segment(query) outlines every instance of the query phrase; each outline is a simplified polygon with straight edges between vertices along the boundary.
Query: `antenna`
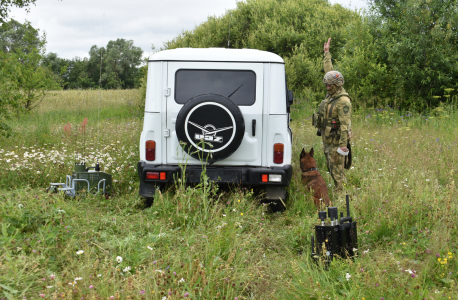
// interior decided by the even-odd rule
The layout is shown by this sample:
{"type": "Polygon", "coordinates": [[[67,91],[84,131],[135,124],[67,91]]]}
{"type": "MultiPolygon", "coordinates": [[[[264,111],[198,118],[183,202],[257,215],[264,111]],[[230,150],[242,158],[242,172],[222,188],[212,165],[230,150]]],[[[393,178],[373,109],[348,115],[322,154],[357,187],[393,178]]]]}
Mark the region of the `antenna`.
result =
{"type": "MultiPolygon", "coordinates": [[[[103,50],[102,52],[103,47],[103,43],[104,27],[105,12],[104,11],[103,18],[103,23],[102,38],[102,42],[100,50],[100,64],[99,83],[99,97],[98,110],[97,129],[97,153],[99,153],[99,135],[100,119],[100,115],[101,95],[101,75],[103,56],[103,50]]],[[[97,157],[97,166],[99,162],[98,159],[98,155],[97,157]]]]}
{"type": "Polygon", "coordinates": [[[228,49],[230,45],[230,31],[231,21],[231,17],[232,15],[230,11],[230,19],[229,28],[228,43],[228,49]]]}
{"type": "Polygon", "coordinates": [[[88,118],[87,117],[83,120],[81,129],[83,136],[83,151],[82,155],[83,163],[85,163],[85,150],[86,152],[85,143],[85,129],[88,122],[88,118]]]}

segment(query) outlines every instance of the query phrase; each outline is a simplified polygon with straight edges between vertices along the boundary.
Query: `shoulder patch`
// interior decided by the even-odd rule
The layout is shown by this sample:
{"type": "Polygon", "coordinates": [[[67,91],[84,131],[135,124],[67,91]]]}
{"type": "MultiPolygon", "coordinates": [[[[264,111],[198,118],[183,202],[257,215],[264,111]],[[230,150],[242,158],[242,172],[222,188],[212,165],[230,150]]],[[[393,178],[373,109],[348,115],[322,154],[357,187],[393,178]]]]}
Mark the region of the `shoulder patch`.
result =
{"type": "Polygon", "coordinates": [[[348,113],[350,109],[349,108],[346,104],[343,108],[343,111],[346,115],[348,113]]]}

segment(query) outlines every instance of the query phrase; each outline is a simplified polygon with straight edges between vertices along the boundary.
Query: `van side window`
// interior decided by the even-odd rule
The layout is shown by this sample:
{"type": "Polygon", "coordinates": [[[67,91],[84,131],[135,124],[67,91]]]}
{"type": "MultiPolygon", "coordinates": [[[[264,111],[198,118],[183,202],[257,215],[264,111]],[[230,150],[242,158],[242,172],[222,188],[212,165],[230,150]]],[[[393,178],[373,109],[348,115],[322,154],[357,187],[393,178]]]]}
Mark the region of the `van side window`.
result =
{"type": "Polygon", "coordinates": [[[204,94],[213,93],[222,95],[232,100],[236,105],[243,106],[249,106],[254,104],[256,99],[256,75],[254,71],[248,70],[213,70],[191,69],[179,69],[175,75],[175,101],[180,104],[184,104],[191,98],[204,94]]]}

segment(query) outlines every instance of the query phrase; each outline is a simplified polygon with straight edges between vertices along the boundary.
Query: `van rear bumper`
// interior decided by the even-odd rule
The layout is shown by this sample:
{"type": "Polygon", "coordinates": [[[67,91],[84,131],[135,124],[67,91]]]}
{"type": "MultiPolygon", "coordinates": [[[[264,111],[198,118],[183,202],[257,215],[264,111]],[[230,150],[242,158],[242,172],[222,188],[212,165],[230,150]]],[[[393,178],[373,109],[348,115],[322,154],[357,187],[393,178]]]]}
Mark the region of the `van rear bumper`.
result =
{"type": "MultiPolygon", "coordinates": [[[[292,165],[286,165],[279,167],[236,167],[230,166],[224,167],[206,166],[206,174],[210,181],[216,182],[222,184],[236,184],[244,186],[270,186],[287,187],[290,183],[292,175],[292,165]],[[262,182],[262,174],[268,174],[281,175],[281,180],[274,182],[262,182]]],[[[153,197],[156,188],[160,187],[166,184],[173,183],[178,179],[183,177],[182,170],[179,166],[169,165],[153,165],[140,161],[137,166],[138,173],[140,180],[140,196],[146,197],[153,197]],[[162,173],[164,180],[156,179],[147,179],[147,172],[154,173],[162,173]]],[[[200,183],[202,172],[202,166],[187,165],[184,171],[184,177],[187,183],[191,184],[200,183]]]]}

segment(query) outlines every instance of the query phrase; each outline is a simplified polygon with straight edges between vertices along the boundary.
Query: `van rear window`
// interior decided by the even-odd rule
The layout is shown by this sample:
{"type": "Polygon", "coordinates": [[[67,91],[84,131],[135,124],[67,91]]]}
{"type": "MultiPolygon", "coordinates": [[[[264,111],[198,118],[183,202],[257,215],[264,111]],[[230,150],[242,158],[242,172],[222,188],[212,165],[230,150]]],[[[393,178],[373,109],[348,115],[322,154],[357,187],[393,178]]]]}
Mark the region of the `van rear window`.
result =
{"type": "Polygon", "coordinates": [[[175,101],[180,104],[184,104],[191,98],[204,94],[213,93],[222,95],[230,99],[236,104],[242,106],[249,106],[255,104],[256,94],[256,75],[254,71],[246,70],[201,70],[181,69],[176,72],[175,83],[175,101]]]}

